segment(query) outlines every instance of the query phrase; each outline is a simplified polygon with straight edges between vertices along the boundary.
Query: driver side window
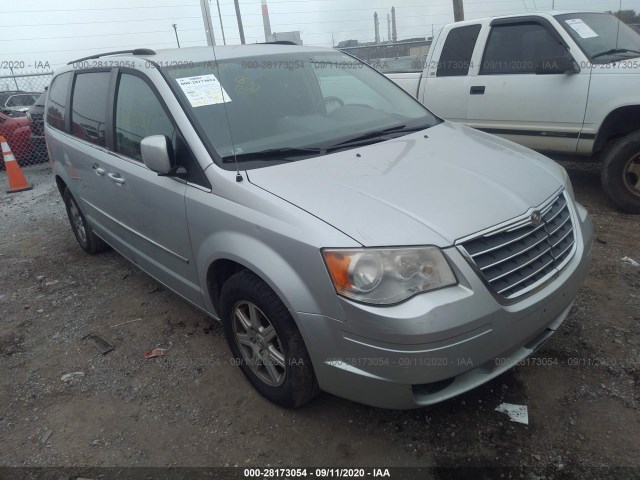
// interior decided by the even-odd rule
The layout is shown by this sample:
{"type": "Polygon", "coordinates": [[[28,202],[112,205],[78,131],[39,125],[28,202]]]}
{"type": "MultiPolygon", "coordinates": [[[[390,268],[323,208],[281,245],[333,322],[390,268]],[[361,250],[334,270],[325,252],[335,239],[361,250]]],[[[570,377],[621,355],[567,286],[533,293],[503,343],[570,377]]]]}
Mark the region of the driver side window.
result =
{"type": "Polygon", "coordinates": [[[539,60],[569,55],[566,49],[542,24],[532,22],[512,25],[499,25],[492,27],[487,43],[479,75],[530,74],[534,74],[539,60]]]}
{"type": "Polygon", "coordinates": [[[138,76],[126,74],[122,74],[119,81],[116,103],[115,124],[115,151],[138,161],[142,161],[140,145],[143,138],[153,135],[164,135],[171,139],[173,145],[176,145],[176,131],[164,108],[153,91],[145,81],[138,76]]]}

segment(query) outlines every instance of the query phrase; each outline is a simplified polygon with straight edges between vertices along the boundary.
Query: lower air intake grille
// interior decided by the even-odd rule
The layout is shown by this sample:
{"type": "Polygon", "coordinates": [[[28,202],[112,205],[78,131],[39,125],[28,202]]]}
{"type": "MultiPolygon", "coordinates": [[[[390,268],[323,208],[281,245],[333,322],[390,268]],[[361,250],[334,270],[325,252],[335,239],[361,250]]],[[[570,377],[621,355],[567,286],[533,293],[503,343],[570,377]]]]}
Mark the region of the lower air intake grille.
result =
{"type": "Polygon", "coordinates": [[[498,295],[510,300],[526,293],[551,273],[563,267],[573,254],[575,242],[574,227],[564,191],[541,206],[532,216],[525,220],[519,219],[501,229],[460,242],[461,246],[479,269],[488,283],[498,295]],[[540,217],[535,218],[539,212],[540,217]]]}

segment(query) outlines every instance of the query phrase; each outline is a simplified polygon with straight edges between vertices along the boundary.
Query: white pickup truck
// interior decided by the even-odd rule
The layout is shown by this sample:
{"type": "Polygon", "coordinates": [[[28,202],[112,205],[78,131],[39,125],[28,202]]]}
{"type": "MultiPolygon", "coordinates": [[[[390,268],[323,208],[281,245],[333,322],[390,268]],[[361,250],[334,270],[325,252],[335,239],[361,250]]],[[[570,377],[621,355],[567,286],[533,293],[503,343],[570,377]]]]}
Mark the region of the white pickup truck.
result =
{"type": "Polygon", "coordinates": [[[603,162],[601,179],[605,191],[622,210],[640,214],[640,35],[613,16],[605,13],[565,12],[537,13],[473,20],[446,25],[435,38],[423,72],[387,74],[390,78],[443,118],[498,135],[538,151],[592,157],[603,162]]]}

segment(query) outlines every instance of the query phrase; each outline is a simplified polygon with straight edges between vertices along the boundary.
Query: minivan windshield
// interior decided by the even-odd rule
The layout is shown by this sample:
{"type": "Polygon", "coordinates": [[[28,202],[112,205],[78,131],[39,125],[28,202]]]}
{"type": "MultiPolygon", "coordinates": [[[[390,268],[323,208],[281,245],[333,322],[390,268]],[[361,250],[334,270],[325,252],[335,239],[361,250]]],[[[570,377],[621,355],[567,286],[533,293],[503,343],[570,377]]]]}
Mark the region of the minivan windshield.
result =
{"type": "Polygon", "coordinates": [[[224,60],[164,67],[164,74],[169,77],[185,109],[190,112],[200,134],[215,150],[222,160],[222,166],[232,168],[236,160],[245,162],[243,169],[262,167],[278,162],[299,160],[346,148],[384,140],[431,127],[441,121],[407,93],[373,69],[353,58],[338,52],[300,52],[224,60]]]}
{"type": "Polygon", "coordinates": [[[610,14],[600,13],[557,14],[556,18],[594,63],[607,63],[640,56],[640,35],[616,17],[610,14]]]}

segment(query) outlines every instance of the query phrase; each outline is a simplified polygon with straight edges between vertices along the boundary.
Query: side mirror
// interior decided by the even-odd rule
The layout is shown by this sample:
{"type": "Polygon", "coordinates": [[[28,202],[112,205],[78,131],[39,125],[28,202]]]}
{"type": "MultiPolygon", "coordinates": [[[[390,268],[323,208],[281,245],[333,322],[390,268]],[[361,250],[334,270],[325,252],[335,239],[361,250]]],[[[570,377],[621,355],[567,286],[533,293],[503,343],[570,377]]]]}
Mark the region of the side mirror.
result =
{"type": "Polygon", "coordinates": [[[557,57],[552,57],[539,60],[536,66],[536,75],[561,74],[566,74],[579,73],[580,69],[574,60],[569,56],[561,56],[557,57]]]}
{"type": "Polygon", "coordinates": [[[144,138],[141,142],[141,153],[144,164],[150,169],[160,174],[166,174],[171,171],[173,162],[173,149],[171,144],[171,140],[167,137],[162,135],[152,135],[144,138]]]}

